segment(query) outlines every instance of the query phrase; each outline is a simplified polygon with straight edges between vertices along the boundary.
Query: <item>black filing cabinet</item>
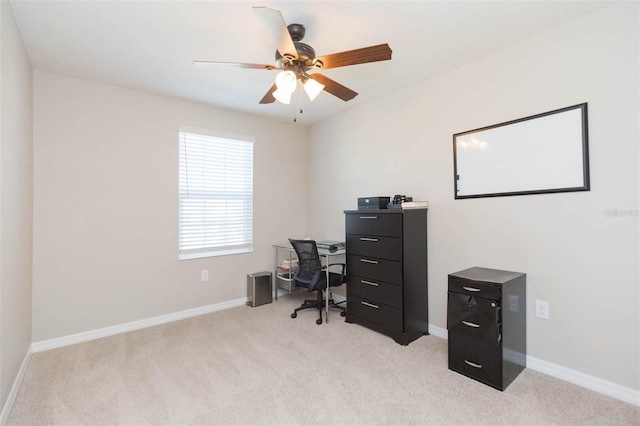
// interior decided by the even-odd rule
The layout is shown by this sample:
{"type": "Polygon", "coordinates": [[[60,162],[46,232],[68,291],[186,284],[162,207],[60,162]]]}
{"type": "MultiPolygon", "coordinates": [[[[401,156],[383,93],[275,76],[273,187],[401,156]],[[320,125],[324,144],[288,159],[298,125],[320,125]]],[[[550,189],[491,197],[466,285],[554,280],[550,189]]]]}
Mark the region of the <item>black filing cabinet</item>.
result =
{"type": "Polygon", "coordinates": [[[419,337],[428,333],[427,254],[427,209],[396,210],[380,209],[361,211],[345,211],[347,266],[347,322],[358,324],[392,337],[399,344],[406,345],[419,337]]]}
{"type": "Polygon", "coordinates": [[[467,376],[502,391],[509,385],[526,366],[526,274],[478,267],[474,267],[448,275],[448,307],[447,312],[449,369],[467,376]]]}

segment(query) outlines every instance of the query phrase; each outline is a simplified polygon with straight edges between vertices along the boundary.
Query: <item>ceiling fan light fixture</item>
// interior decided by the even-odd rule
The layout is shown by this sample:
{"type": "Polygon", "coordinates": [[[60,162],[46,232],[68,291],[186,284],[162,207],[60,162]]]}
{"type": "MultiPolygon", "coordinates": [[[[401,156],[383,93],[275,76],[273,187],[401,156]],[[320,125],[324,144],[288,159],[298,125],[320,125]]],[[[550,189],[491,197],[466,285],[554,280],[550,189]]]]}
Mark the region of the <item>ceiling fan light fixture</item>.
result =
{"type": "Polygon", "coordinates": [[[290,71],[282,71],[276,75],[275,83],[278,89],[287,92],[291,93],[295,90],[297,83],[297,78],[294,72],[290,71]]]}
{"type": "Polygon", "coordinates": [[[292,95],[292,91],[288,91],[281,89],[276,89],[272,94],[275,99],[284,104],[290,104],[291,97],[292,95]]]}
{"type": "Polygon", "coordinates": [[[310,101],[314,101],[316,97],[320,94],[325,87],[326,86],[322,84],[313,79],[309,78],[304,84],[304,89],[308,96],[310,101]]]}

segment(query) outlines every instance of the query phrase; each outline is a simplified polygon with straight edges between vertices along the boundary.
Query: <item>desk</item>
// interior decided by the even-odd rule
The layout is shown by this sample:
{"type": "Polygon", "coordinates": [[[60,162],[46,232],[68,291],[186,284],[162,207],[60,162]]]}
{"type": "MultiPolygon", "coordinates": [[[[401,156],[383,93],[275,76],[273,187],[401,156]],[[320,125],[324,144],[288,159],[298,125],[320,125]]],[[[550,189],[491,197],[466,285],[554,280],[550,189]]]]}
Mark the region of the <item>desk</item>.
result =
{"type": "MultiPolygon", "coordinates": [[[[293,276],[293,271],[279,268],[279,260],[281,251],[285,251],[284,255],[288,257],[289,262],[296,257],[294,248],[287,242],[285,243],[277,244],[273,244],[275,251],[275,270],[273,284],[276,295],[275,296],[276,302],[277,300],[278,279],[289,280],[291,286],[293,282],[292,278],[293,276]],[[286,277],[281,275],[286,273],[286,277]]],[[[346,250],[342,249],[331,252],[329,250],[318,248],[318,251],[321,261],[324,259],[327,283],[329,282],[329,268],[328,266],[332,257],[346,254],[346,250]]],[[[329,299],[329,289],[327,285],[325,313],[325,322],[328,323],[329,299]]]]}

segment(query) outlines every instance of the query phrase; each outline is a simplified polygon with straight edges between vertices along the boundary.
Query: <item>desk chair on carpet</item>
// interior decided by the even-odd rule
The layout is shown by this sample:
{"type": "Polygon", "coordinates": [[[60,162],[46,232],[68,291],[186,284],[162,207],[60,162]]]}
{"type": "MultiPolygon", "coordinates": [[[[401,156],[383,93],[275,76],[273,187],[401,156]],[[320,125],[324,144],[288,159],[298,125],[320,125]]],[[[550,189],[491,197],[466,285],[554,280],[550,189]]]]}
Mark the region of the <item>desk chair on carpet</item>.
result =
{"type": "Polygon", "coordinates": [[[323,297],[323,291],[326,290],[329,301],[329,307],[341,310],[340,316],[345,316],[345,308],[336,304],[333,300],[330,291],[330,287],[340,286],[344,281],[346,264],[342,263],[338,263],[322,266],[316,243],[314,240],[300,240],[288,239],[296,252],[298,259],[298,269],[293,278],[295,286],[308,288],[308,291],[316,291],[317,295],[316,300],[307,300],[291,314],[291,318],[296,318],[298,311],[310,308],[317,308],[319,313],[319,318],[315,321],[318,325],[322,324],[322,312],[326,301],[323,297]],[[327,287],[327,275],[326,268],[332,266],[340,266],[340,273],[329,272],[329,284],[327,287]]]}

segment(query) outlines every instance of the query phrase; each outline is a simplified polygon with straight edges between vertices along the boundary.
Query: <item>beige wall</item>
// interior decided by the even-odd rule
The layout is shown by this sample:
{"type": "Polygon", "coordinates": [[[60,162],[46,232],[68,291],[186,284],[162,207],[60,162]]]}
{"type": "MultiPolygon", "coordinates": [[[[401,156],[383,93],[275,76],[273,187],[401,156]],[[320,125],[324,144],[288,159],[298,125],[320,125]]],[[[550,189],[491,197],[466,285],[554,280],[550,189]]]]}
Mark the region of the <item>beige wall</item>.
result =
{"type": "Polygon", "coordinates": [[[274,256],[272,244],[306,232],[306,202],[287,205],[291,194],[302,194],[306,186],[305,160],[307,153],[306,130],[298,126],[280,123],[250,115],[36,71],[34,75],[34,259],[33,342],[40,341],[246,297],[246,273],[273,269],[274,256]],[[177,130],[182,125],[231,134],[254,136],[254,253],[183,261],[178,261],[177,240],[178,145],[177,130]],[[209,282],[200,282],[200,272],[209,269],[209,282]]]}
{"type": "Polygon", "coordinates": [[[0,111],[0,407],[4,406],[22,363],[29,349],[31,340],[32,214],[32,71],[8,1],[2,0],[0,4],[0,96],[1,100],[0,111]]]}
{"type": "Polygon", "coordinates": [[[446,330],[447,274],[476,265],[527,273],[528,354],[532,357],[610,381],[632,389],[640,390],[639,243],[638,207],[639,179],[639,62],[638,4],[626,3],[582,17],[432,79],[377,100],[313,126],[309,133],[311,166],[310,191],[317,195],[309,200],[309,233],[341,237],[344,231],[343,209],[355,209],[357,196],[407,194],[430,202],[428,241],[430,323],[446,330]],[[452,134],[588,101],[591,172],[591,192],[585,192],[458,200],[453,199],[452,134]],[[535,298],[550,301],[550,319],[546,321],[533,316],[535,298]],[[324,174],[322,166],[327,163],[337,165],[331,175],[324,174]],[[615,217],[605,212],[617,209],[629,213],[615,217]]]}

